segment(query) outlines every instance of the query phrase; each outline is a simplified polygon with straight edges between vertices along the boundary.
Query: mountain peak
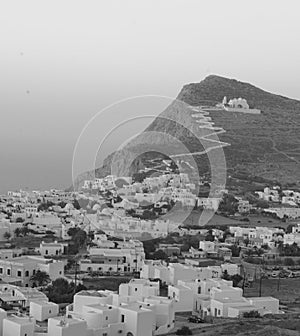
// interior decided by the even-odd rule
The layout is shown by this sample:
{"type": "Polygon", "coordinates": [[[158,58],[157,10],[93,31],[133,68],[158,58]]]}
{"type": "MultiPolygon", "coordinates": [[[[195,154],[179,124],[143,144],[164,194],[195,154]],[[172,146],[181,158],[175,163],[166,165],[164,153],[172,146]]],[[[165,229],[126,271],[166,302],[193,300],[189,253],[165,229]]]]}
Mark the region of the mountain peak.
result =
{"type": "Polygon", "coordinates": [[[235,79],[228,78],[213,74],[208,76],[198,83],[192,83],[184,85],[177,98],[191,105],[214,105],[222,101],[222,100],[225,95],[229,99],[242,97],[246,99],[251,107],[255,107],[261,109],[272,108],[299,109],[300,105],[300,102],[292,99],[270,93],[259,88],[249,83],[239,81],[235,79]]]}

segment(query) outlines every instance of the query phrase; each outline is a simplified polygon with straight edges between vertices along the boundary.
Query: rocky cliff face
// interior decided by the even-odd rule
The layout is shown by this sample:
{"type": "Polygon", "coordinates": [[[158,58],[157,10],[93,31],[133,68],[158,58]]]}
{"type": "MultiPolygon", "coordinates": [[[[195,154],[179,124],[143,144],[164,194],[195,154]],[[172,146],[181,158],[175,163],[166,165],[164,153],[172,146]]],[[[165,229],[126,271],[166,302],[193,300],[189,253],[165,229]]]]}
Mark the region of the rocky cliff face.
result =
{"type": "MultiPolygon", "coordinates": [[[[109,156],[104,162],[103,167],[96,170],[96,176],[104,176],[113,172],[121,175],[132,174],[143,166],[141,157],[143,152],[155,151],[162,152],[167,155],[175,155],[187,149],[190,153],[198,153],[211,144],[206,139],[205,135],[212,132],[205,128],[199,129],[199,125],[192,116],[191,106],[215,106],[226,95],[228,99],[241,97],[247,100],[251,108],[261,109],[262,113],[258,115],[254,115],[245,113],[229,112],[223,110],[209,111],[209,115],[215,126],[225,130],[218,135],[219,140],[230,145],[224,148],[228,170],[233,175],[238,171],[250,176],[257,176],[282,182],[294,182],[300,179],[299,163],[300,159],[300,101],[295,100],[269,93],[250,84],[218,76],[209,76],[200,82],[185,85],[174,102],[151,123],[148,128],[129,143],[124,150],[109,156]]],[[[206,155],[193,155],[201,174],[209,169],[206,155]]],[[[78,184],[89,175],[84,174],[77,180],[78,184]]]]}

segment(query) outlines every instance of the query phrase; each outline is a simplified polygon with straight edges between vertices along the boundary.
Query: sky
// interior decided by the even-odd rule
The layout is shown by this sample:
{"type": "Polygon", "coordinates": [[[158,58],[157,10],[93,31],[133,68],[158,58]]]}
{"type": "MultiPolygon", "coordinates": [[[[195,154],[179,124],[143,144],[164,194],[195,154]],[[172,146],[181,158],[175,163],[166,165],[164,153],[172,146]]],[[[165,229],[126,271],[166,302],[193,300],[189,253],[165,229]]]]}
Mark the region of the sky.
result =
{"type": "MultiPolygon", "coordinates": [[[[299,15],[299,1],[254,0],[250,1],[226,0],[99,0],[95,1],[59,0],[1,1],[0,21],[0,193],[17,189],[46,189],[50,187],[65,188],[72,183],[72,157],[82,130],[88,130],[87,124],[98,113],[110,105],[131,97],[147,95],[167,96],[175,98],[184,84],[201,81],[208,74],[216,74],[249,82],[271,92],[299,99],[300,46],[299,41],[300,24],[299,15]]],[[[106,114],[98,117],[95,126],[99,127],[99,138],[110,132],[116,113],[125,121],[132,117],[130,104],[120,108],[110,108],[106,114]]],[[[113,138],[103,151],[103,158],[120,144],[116,140],[123,141],[136,133],[150,122],[146,117],[128,127],[113,138]]],[[[158,114],[165,103],[158,103],[150,114],[158,114]]],[[[88,168],[83,157],[79,171],[88,168]]]]}

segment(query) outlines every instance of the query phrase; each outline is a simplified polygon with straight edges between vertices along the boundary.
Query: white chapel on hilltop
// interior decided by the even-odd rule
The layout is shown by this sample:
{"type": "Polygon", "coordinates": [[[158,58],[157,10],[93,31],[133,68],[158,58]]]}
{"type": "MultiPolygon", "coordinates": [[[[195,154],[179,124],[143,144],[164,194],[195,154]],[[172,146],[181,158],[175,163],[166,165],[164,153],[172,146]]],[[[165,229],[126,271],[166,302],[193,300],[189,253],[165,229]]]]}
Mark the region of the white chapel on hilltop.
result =
{"type": "Polygon", "coordinates": [[[226,95],[223,99],[222,103],[217,105],[219,107],[221,107],[227,111],[232,112],[239,112],[256,114],[260,114],[262,112],[258,109],[250,109],[249,104],[248,104],[246,99],[242,98],[236,98],[230,99],[227,103],[227,99],[226,95]]]}

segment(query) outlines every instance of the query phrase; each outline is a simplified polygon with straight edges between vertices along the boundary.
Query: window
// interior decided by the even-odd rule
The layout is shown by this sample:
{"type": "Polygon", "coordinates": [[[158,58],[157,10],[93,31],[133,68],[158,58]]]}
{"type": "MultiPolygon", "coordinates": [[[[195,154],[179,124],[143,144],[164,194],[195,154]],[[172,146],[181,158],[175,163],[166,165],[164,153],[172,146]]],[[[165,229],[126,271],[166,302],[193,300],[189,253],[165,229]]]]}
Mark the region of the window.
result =
{"type": "Polygon", "coordinates": [[[22,276],[22,272],[21,271],[17,271],[17,276],[20,277],[22,276]]]}
{"type": "Polygon", "coordinates": [[[3,274],[3,268],[1,266],[0,270],[0,274],[3,274]]]}
{"type": "Polygon", "coordinates": [[[106,316],[105,319],[108,320],[108,316],[106,316]]]}
{"type": "Polygon", "coordinates": [[[125,315],[122,314],[121,317],[121,322],[124,323],[125,321],[125,315]]]}
{"type": "Polygon", "coordinates": [[[29,271],[27,271],[29,270],[25,271],[25,277],[28,277],[29,275],[29,271]]]}
{"type": "Polygon", "coordinates": [[[50,315],[52,312],[50,308],[49,313],[50,315]]]}
{"type": "Polygon", "coordinates": [[[48,250],[45,250],[45,254],[48,255],[48,250]]]}
{"type": "Polygon", "coordinates": [[[137,290],[139,289],[135,288],[135,292],[137,292],[137,290]]]}
{"type": "Polygon", "coordinates": [[[11,270],[9,269],[7,269],[7,275],[10,275],[11,274],[11,270]]]}

